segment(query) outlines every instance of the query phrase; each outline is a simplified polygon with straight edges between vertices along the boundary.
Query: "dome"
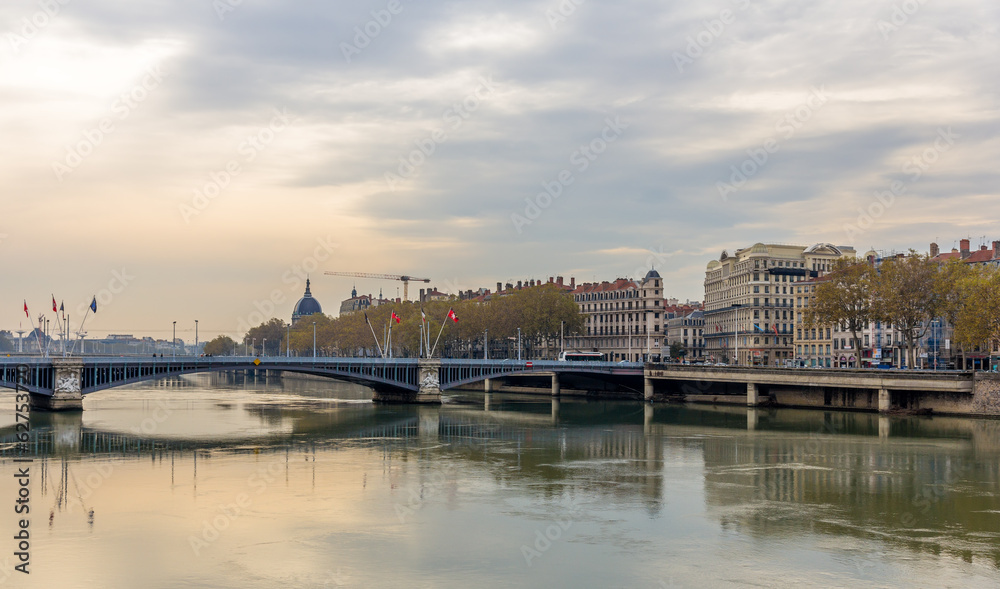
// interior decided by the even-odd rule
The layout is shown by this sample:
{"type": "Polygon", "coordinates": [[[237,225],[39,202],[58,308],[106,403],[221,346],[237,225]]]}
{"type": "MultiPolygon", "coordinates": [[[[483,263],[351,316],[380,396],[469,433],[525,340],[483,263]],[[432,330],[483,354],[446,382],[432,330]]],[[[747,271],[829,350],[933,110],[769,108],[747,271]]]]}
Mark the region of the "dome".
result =
{"type": "Polygon", "coordinates": [[[293,310],[292,319],[293,325],[299,318],[315,314],[322,313],[322,309],[320,303],[312,296],[310,288],[310,280],[307,278],[306,288],[303,296],[296,304],[293,310]]]}
{"type": "Polygon", "coordinates": [[[767,246],[762,243],[757,243],[751,247],[751,254],[767,254],[768,252],[767,246]]]}
{"type": "Polygon", "coordinates": [[[715,260],[712,260],[708,262],[707,266],[707,270],[713,270],[720,267],[721,266],[720,262],[715,260]]]}
{"type": "Polygon", "coordinates": [[[654,269],[652,269],[644,276],[644,281],[649,280],[655,278],[661,278],[660,274],[654,269]]]}

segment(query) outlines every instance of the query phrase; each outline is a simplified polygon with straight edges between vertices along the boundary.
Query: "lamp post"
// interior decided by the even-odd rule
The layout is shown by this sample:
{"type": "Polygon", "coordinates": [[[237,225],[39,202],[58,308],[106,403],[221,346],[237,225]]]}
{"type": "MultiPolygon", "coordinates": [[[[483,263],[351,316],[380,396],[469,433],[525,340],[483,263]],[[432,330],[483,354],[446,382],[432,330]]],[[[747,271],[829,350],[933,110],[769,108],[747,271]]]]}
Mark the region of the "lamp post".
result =
{"type": "Polygon", "coordinates": [[[195,323],[195,334],[196,338],[195,347],[195,352],[197,355],[198,351],[198,342],[199,344],[198,335],[198,321],[196,318],[195,323]]]}
{"type": "Polygon", "coordinates": [[[286,324],[286,357],[290,357],[290,324],[286,324]]]}
{"type": "Polygon", "coordinates": [[[172,349],[172,353],[174,360],[176,357],[176,321],[173,321],[173,332],[172,349]]]}
{"type": "Polygon", "coordinates": [[[261,355],[264,356],[266,356],[266,338],[263,338],[262,345],[262,351],[261,355]]]}
{"type": "Polygon", "coordinates": [[[518,327],[518,361],[521,361],[522,357],[521,331],[521,327],[518,327]]]}
{"type": "Polygon", "coordinates": [[[484,360],[488,360],[488,328],[485,328],[484,335],[484,360]]]}
{"type": "Polygon", "coordinates": [[[314,320],[313,325],[313,357],[315,361],[316,355],[316,323],[314,320]]]}
{"type": "Polygon", "coordinates": [[[252,339],[250,347],[254,348],[253,353],[254,356],[256,356],[255,337],[252,339]]]}

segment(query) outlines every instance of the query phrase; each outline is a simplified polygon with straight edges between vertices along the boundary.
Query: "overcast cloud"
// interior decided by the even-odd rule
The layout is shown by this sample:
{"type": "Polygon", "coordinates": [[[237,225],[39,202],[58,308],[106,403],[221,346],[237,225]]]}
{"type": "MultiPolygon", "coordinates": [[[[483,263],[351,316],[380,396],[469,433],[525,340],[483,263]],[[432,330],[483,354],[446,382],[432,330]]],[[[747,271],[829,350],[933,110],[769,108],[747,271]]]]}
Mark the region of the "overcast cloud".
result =
{"type": "MultiPolygon", "coordinates": [[[[501,281],[564,275],[584,282],[636,275],[652,264],[668,279],[668,296],[701,300],[705,264],[721,252],[762,241],[924,251],[933,239],[949,250],[959,238],[998,240],[1000,3],[988,1],[667,1],[525,0],[444,2],[221,0],[114,1],[110,0],[10,1],[0,4],[0,116],[5,140],[0,145],[0,254],[5,270],[0,290],[0,328],[17,328],[25,298],[34,316],[48,307],[52,293],[73,313],[103,290],[105,305],[87,324],[92,335],[120,332],[167,337],[174,319],[187,340],[198,318],[203,339],[228,331],[275,295],[274,315],[287,320],[304,286],[298,268],[313,268],[313,291],[329,314],[349,295],[353,280],[321,275],[328,270],[428,275],[440,289],[490,287],[501,281]]],[[[397,282],[358,281],[358,290],[396,296],[397,282]]]]}

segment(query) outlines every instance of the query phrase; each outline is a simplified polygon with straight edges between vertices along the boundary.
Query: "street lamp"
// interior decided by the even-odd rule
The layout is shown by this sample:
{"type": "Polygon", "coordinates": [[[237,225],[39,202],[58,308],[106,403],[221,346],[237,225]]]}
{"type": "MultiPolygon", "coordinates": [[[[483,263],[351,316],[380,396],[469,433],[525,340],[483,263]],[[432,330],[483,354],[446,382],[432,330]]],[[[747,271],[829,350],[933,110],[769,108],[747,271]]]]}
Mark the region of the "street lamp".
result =
{"type": "Polygon", "coordinates": [[[261,355],[264,356],[266,356],[266,338],[263,338],[262,345],[262,351],[261,355]]]}
{"type": "Polygon", "coordinates": [[[315,361],[316,355],[316,323],[314,320],[313,325],[313,357],[315,361]]]}
{"type": "Polygon", "coordinates": [[[286,324],[286,357],[290,357],[290,324],[286,324]]]}
{"type": "Polygon", "coordinates": [[[174,360],[176,357],[176,321],[173,321],[173,334],[172,349],[172,353],[174,360]]]}
{"type": "Polygon", "coordinates": [[[195,334],[196,338],[195,347],[195,352],[197,355],[198,351],[198,321],[196,318],[195,323],[195,334]]]}
{"type": "Polygon", "coordinates": [[[255,338],[256,337],[252,338],[251,346],[250,347],[254,348],[254,354],[252,355],[256,355],[255,338]]]}
{"type": "Polygon", "coordinates": [[[488,360],[488,328],[485,328],[484,335],[484,360],[488,360]]]}
{"type": "Polygon", "coordinates": [[[518,361],[521,361],[522,357],[521,335],[521,328],[519,327],[517,328],[518,332],[518,361]]]}

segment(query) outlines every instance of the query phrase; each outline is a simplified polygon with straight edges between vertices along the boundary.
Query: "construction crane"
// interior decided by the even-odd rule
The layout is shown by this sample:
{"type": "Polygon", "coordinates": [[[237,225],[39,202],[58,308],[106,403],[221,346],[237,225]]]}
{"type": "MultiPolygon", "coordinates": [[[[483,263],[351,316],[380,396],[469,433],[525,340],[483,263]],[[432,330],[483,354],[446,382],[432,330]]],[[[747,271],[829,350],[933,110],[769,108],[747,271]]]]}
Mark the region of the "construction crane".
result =
{"type": "Polygon", "coordinates": [[[419,278],[410,276],[368,273],[346,272],[341,272],[325,271],[326,275],[385,280],[397,280],[403,282],[403,297],[404,301],[408,300],[408,285],[410,281],[429,283],[431,279],[427,278],[419,278]]]}

